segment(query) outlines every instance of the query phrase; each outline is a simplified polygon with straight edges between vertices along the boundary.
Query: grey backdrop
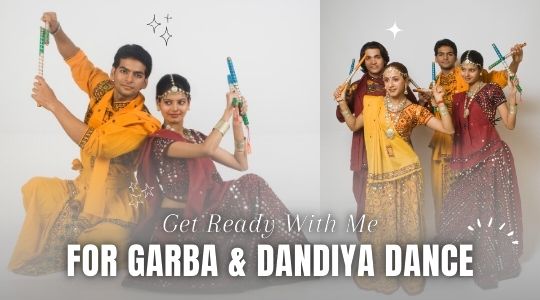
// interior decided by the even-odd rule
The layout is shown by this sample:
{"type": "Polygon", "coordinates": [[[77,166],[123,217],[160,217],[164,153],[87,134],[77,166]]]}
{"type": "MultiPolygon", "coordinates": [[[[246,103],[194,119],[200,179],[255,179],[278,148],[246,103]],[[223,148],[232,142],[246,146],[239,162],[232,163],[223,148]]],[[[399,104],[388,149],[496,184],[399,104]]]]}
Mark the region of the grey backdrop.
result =
{"type": "MultiPolygon", "coordinates": [[[[419,0],[401,1],[371,1],[337,0],[321,2],[321,212],[330,211],[344,215],[355,212],[355,203],[352,191],[352,173],[349,169],[351,134],[347,127],[335,119],[335,103],[332,99],[333,90],[347,77],[352,57],[358,59],[361,46],[368,41],[378,40],[388,49],[391,61],[400,61],[406,65],[412,78],[419,84],[426,87],[431,79],[431,63],[434,59],[433,47],[436,41],[443,38],[452,39],[457,45],[459,53],[469,49],[476,49],[483,54],[486,66],[497,59],[490,43],[496,43],[504,54],[516,43],[526,41],[525,56],[518,73],[524,92],[525,103],[520,107],[516,129],[512,132],[498,125],[498,130],[504,140],[509,144],[514,156],[522,200],[523,212],[525,254],[523,258],[522,273],[518,278],[501,282],[498,289],[483,292],[468,279],[428,279],[425,291],[417,299],[500,299],[514,296],[521,299],[532,299],[539,273],[540,259],[538,230],[540,214],[538,200],[540,189],[538,184],[540,141],[540,126],[537,119],[540,109],[540,88],[537,81],[539,42],[538,34],[540,5],[535,1],[423,1],[419,0]],[[395,20],[401,29],[394,41],[392,33],[385,30],[393,25],[395,20]]],[[[425,189],[425,206],[426,223],[429,237],[434,235],[433,208],[429,170],[430,150],[427,146],[432,134],[431,130],[424,127],[413,132],[413,143],[424,167],[425,189]]],[[[406,294],[399,292],[390,296],[379,296],[385,299],[401,299],[406,294]]],[[[342,237],[331,238],[354,241],[354,235],[344,233],[342,237]]],[[[376,294],[358,291],[357,297],[367,296],[371,299],[376,294]]]]}

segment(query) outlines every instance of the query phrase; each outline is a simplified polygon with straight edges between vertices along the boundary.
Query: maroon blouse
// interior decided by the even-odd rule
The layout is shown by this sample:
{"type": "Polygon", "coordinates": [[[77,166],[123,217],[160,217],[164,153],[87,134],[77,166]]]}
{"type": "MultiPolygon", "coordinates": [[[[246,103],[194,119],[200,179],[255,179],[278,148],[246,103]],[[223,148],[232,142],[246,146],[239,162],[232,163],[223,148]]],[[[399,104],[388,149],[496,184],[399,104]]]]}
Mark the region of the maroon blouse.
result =
{"type": "Polygon", "coordinates": [[[455,94],[453,98],[454,108],[452,116],[455,129],[454,141],[452,155],[451,167],[456,170],[461,170],[468,169],[483,161],[493,153],[502,147],[503,143],[496,130],[495,126],[497,107],[506,102],[505,96],[501,88],[497,84],[488,83],[474,96],[469,106],[469,113],[468,117],[464,117],[465,106],[467,97],[466,92],[455,94]]]}

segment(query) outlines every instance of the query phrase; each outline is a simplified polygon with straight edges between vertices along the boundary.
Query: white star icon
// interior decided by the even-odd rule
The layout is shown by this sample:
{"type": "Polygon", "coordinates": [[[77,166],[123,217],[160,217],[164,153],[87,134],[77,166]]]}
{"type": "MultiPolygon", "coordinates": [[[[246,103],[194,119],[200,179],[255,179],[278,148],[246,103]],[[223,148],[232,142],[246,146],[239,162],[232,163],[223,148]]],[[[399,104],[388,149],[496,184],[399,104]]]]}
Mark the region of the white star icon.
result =
{"type": "Polygon", "coordinates": [[[144,193],[144,197],[145,199],[149,196],[147,195],[154,196],[152,192],[153,188],[154,187],[151,187],[147,184],[145,184],[145,189],[144,189],[140,192],[144,193]]]}
{"type": "Polygon", "coordinates": [[[129,187],[128,189],[132,192],[130,193],[135,193],[135,191],[137,188],[137,183],[131,182],[129,187]]]}
{"type": "Polygon", "coordinates": [[[394,37],[394,41],[398,32],[403,31],[403,30],[398,27],[396,21],[394,21],[394,23],[392,27],[385,29],[393,33],[394,37]]]}

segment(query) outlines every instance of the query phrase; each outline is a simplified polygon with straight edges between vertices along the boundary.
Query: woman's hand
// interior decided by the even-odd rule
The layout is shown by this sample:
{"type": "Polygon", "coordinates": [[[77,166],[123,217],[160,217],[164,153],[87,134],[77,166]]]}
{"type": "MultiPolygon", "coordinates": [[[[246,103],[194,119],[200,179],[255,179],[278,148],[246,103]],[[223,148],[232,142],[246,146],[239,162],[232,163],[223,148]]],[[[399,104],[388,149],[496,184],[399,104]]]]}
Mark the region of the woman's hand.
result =
{"type": "Polygon", "coordinates": [[[53,91],[48,85],[44,79],[44,78],[40,76],[36,76],[33,89],[32,88],[32,93],[31,97],[35,100],[38,105],[41,106],[50,111],[53,111],[56,106],[59,102],[55,95],[53,91]]]}

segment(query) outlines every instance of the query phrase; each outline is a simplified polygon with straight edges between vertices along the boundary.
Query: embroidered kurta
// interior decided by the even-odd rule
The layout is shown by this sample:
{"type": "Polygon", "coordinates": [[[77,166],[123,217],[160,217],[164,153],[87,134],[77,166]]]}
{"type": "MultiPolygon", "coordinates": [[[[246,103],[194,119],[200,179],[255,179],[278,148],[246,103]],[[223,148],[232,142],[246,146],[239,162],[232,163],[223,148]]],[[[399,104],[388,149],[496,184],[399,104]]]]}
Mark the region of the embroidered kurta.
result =
{"type": "Polygon", "coordinates": [[[84,122],[90,126],[79,144],[81,148],[80,159],[75,160],[73,164],[75,169],[80,171],[80,175],[73,180],[39,177],[33,178],[23,186],[22,191],[26,217],[9,265],[10,269],[20,274],[37,275],[64,270],[65,260],[65,247],[67,243],[95,244],[112,243],[117,245],[119,253],[123,253],[129,236],[129,230],[138,220],[143,208],[132,204],[128,189],[133,178],[135,152],[147,135],[159,129],[159,121],[151,116],[144,105],[144,97],[140,94],[122,108],[113,104],[113,85],[107,74],[92,64],[83,52],[79,51],[76,55],[67,60],[75,82],[90,98],[84,122]]]}

